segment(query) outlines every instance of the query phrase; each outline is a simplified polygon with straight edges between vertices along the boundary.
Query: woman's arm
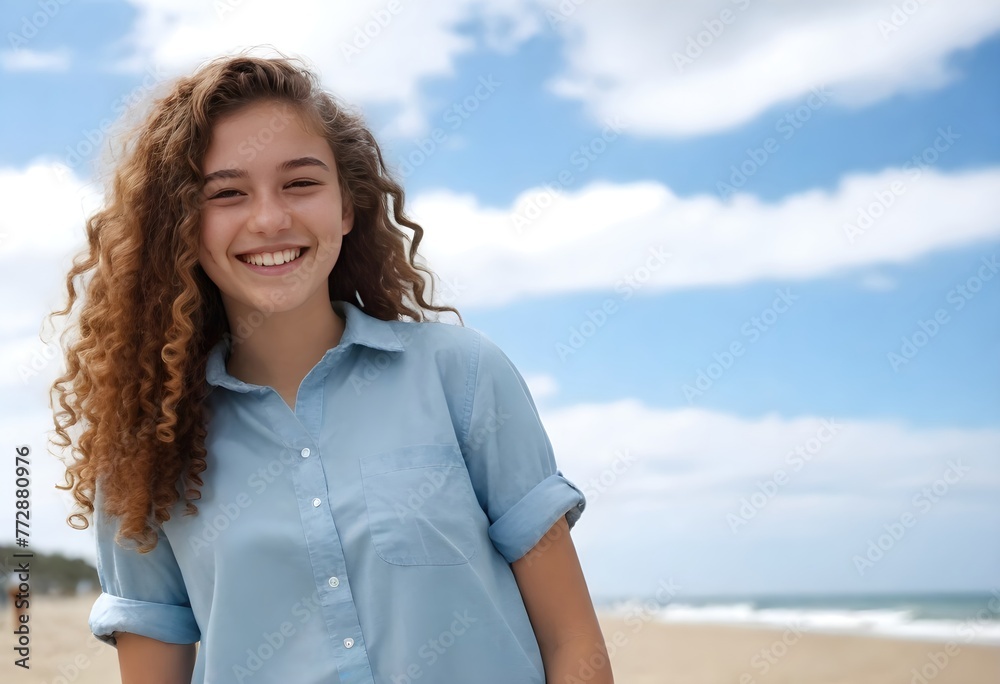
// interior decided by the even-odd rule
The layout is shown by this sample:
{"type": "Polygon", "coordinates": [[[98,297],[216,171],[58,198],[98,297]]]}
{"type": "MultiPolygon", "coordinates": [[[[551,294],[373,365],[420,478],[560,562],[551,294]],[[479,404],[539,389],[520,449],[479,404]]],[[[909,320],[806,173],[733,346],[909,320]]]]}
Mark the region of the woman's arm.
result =
{"type": "Polygon", "coordinates": [[[510,564],[517,582],[542,655],[546,679],[551,684],[588,680],[590,684],[613,684],[613,677],[605,642],[570,534],[567,521],[563,515],[530,552],[510,564]]]}
{"type": "Polygon", "coordinates": [[[122,684],[190,684],[194,667],[196,652],[196,644],[171,644],[133,633],[116,633],[118,654],[122,684]]]}

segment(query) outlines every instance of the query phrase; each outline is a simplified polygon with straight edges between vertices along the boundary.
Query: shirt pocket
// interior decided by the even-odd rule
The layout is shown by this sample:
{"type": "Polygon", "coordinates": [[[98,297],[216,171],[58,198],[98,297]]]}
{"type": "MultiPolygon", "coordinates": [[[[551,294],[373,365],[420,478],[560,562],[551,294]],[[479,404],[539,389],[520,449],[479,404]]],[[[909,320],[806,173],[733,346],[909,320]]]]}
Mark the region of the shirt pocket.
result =
{"type": "Polygon", "coordinates": [[[412,445],[386,452],[364,456],[360,461],[363,487],[372,542],[377,553],[386,562],[397,565],[452,565],[468,563],[478,550],[481,524],[485,516],[476,497],[459,447],[450,445],[412,445]]]}

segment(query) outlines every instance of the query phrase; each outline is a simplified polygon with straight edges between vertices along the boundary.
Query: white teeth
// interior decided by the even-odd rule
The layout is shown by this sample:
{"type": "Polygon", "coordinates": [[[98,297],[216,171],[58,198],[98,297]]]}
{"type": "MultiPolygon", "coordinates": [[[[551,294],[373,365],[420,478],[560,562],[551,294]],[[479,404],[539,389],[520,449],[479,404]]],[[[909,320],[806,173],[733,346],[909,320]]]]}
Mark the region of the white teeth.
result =
{"type": "Polygon", "coordinates": [[[296,248],[276,252],[245,255],[237,256],[242,261],[260,266],[267,266],[280,265],[291,261],[299,257],[301,253],[301,248],[296,248]]]}

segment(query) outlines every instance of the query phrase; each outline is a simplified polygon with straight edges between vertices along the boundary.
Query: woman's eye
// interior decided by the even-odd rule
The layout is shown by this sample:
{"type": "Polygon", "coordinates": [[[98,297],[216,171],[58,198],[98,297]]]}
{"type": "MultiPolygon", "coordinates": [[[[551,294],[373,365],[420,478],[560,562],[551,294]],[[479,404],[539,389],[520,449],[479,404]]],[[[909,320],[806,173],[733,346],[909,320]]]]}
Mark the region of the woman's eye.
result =
{"type": "MultiPolygon", "coordinates": [[[[222,190],[209,197],[209,199],[226,199],[235,197],[241,194],[241,191],[234,189],[225,189],[227,190],[222,190]]],[[[308,179],[300,179],[302,180],[293,181],[287,184],[285,188],[298,187],[307,187],[321,184],[316,181],[308,179]]]]}
{"type": "Polygon", "coordinates": [[[235,196],[235,194],[229,194],[232,193],[238,193],[238,190],[229,189],[227,190],[223,190],[211,196],[209,199],[220,199],[227,198],[235,196]]]}

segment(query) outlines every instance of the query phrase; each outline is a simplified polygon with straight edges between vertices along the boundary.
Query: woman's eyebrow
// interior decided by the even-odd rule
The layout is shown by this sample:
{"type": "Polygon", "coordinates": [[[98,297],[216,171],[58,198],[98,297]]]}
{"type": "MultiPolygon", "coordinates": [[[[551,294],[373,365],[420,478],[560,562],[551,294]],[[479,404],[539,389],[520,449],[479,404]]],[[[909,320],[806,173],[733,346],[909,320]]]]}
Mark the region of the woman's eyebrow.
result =
{"type": "MultiPolygon", "coordinates": [[[[314,157],[307,156],[294,159],[288,160],[277,165],[276,170],[280,172],[302,167],[311,166],[317,166],[327,171],[331,169],[322,161],[314,157]]],[[[244,178],[248,177],[248,173],[245,169],[231,168],[226,168],[207,174],[204,178],[204,183],[206,184],[214,180],[244,178]]]]}
{"type": "Polygon", "coordinates": [[[277,170],[280,171],[284,171],[307,166],[318,166],[327,171],[331,170],[326,164],[317,158],[307,156],[286,161],[278,165],[277,170]]]}

